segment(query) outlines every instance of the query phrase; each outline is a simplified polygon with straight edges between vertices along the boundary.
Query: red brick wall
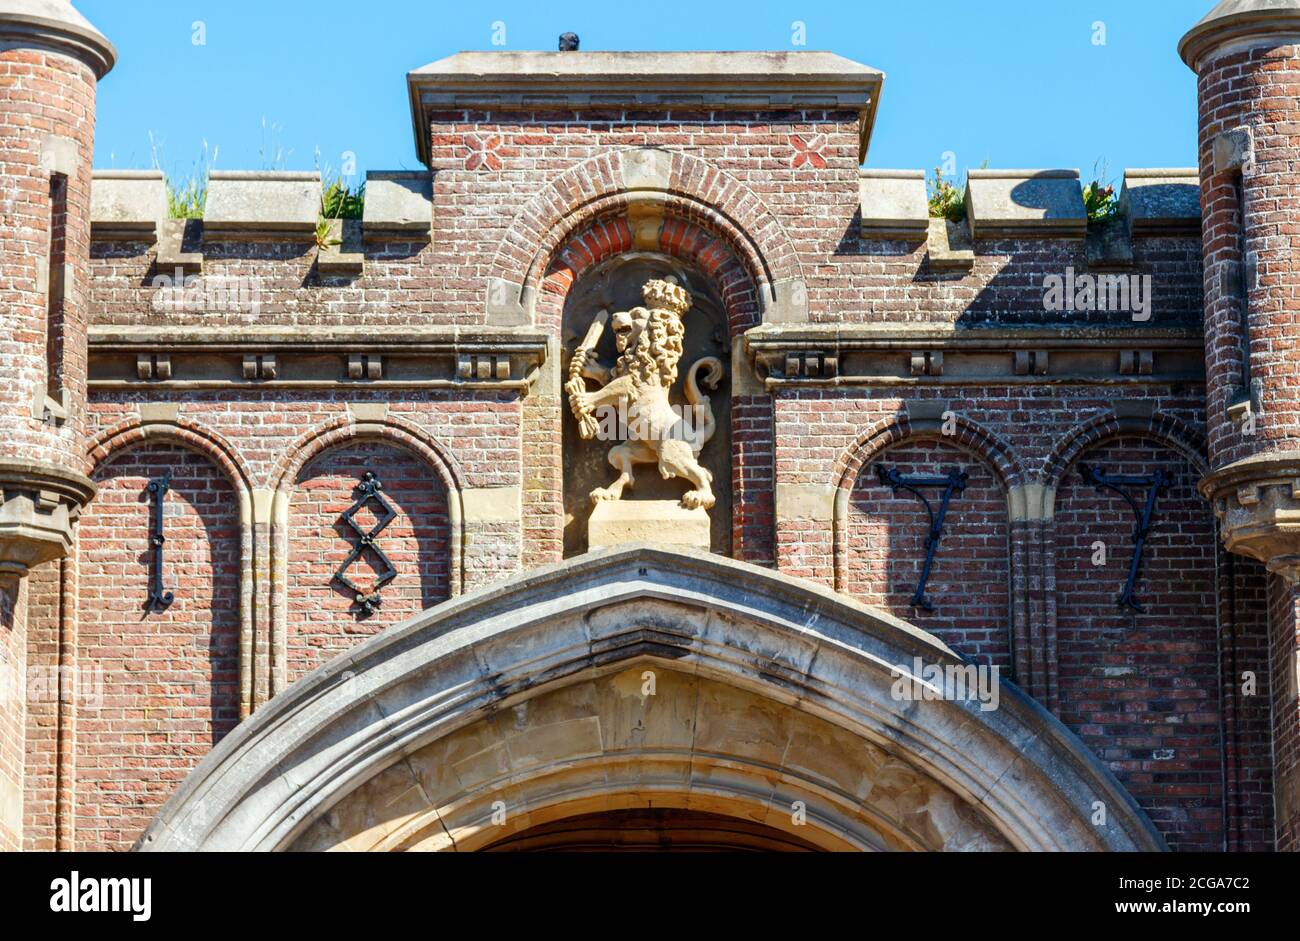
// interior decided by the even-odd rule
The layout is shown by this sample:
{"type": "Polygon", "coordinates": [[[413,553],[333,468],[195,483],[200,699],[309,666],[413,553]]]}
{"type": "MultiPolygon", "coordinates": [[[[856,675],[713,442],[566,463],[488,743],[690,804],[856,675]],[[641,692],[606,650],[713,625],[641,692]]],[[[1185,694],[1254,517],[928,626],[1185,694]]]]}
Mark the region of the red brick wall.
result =
{"type": "Polygon", "coordinates": [[[59,663],[61,562],[52,562],[38,567],[28,575],[28,665],[35,682],[29,685],[26,714],[26,771],[24,785],[24,849],[44,851],[56,849],[57,823],[57,782],[59,703],[58,673],[59,663]]]}
{"type": "MultiPolygon", "coordinates": [[[[790,391],[733,398],[734,533],[738,556],[833,584],[837,545],[829,520],[774,520],[771,491],[776,483],[852,489],[840,568],[848,590],[938,634],[961,651],[1025,670],[1016,678],[1081,731],[1095,752],[1123,775],[1175,845],[1259,847],[1272,822],[1264,754],[1268,720],[1257,701],[1232,696],[1231,671],[1261,656],[1262,574],[1245,565],[1233,572],[1231,605],[1216,588],[1214,535],[1185,461],[1145,566],[1144,595],[1166,606],[1134,625],[1113,610],[1123,552],[1101,578],[1072,564],[1079,541],[1101,526],[1110,544],[1129,545],[1132,525],[1127,506],[1111,506],[1070,481],[1079,436],[1097,436],[1116,400],[1145,402],[1195,450],[1206,412],[1203,391],[1191,384],[936,386],[790,391]],[[906,606],[923,548],[922,510],[911,497],[889,495],[871,476],[878,459],[922,468],[959,462],[973,473],[969,489],[954,500],[930,589],[939,611],[920,615],[906,606]],[[1053,556],[1049,525],[1008,522],[1003,482],[1051,484],[1061,479],[1053,556]],[[944,401],[962,420],[954,441],[918,439],[905,414],[907,401],[944,401]],[[1215,612],[1232,642],[1216,653],[1215,612]],[[1131,665],[1139,672],[1098,679],[1097,670],[1131,665]]],[[[909,322],[1043,324],[1058,319],[1042,307],[1042,277],[1087,266],[1083,243],[1057,240],[982,241],[970,274],[934,273],[922,245],[858,239],[857,116],[837,112],[658,114],[449,113],[432,115],[433,243],[372,246],[358,278],[318,278],[309,248],[263,243],[207,242],[203,276],[259,278],[262,313],[165,311],[152,304],[150,247],[133,242],[96,245],[92,301],[99,324],[262,324],[311,330],[315,325],[482,325],[487,278],[528,276],[539,289],[538,326],[557,334],[565,289],[542,280],[587,247],[585,237],[624,249],[626,201],[612,151],[645,145],[676,151],[667,232],[693,228],[726,249],[741,316],[733,320],[733,337],[757,321],[758,252],[770,278],[799,277],[807,281],[809,318],[816,323],[909,322]],[[795,161],[802,145],[819,136],[819,161],[795,161]]],[[[297,458],[314,447],[313,432],[346,421],[347,401],[388,401],[390,416],[439,444],[462,487],[521,487],[524,526],[494,526],[466,536],[464,571],[470,587],[560,557],[562,464],[557,445],[562,404],[557,398],[473,393],[290,392],[267,389],[220,393],[97,393],[93,409],[96,432],[135,421],[141,401],[177,402],[182,419],[219,437],[253,488],[276,488],[285,469],[293,493],[288,537],[289,677],[446,595],[446,503],[430,469],[387,444],[348,442],[297,470],[297,458]],[[364,464],[383,459],[382,478],[403,513],[380,541],[405,563],[377,615],[359,622],[328,579],[348,547],[333,527],[364,464]]],[[[1138,239],[1132,273],[1154,275],[1154,326],[1198,322],[1202,289],[1199,239],[1138,239]]],[[[92,779],[79,785],[104,806],[94,753],[82,742],[78,757],[91,760],[92,779]]],[[[83,527],[83,547],[101,553],[114,544],[107,530],[83,527]]],[[[1172,452],[1125,440],[1136,461],[1173,458],[1172,452]]],[[[206,661],[175,661],[201,680],[206,661]]]]}
{"type": "Polygon", "coordinates": [[[0,851],[18,850],[22,845],[22,793],[24,782],[24,726],[26,719],[26,698],[27,588],[23,582],[0,586],[0,851]]]}
{"type": "Polygon", "coordinates": [[[126,849],[186,774],[238,720],[239,564],[239,513],[230,484],[210,460],[192,451],[168,444],[147,444],[116,456],[94,474],[100,492],[80,523],[79,666],[104,671],[104,703],[82,705],[78,717],[76,767],[78,794],[76,805],[77,849],[126,849]],[[151,568],[148,481],[171,471],[171,489],[165,500],[165,582],[176,598],[167,610],[145,612],[151,568]]]}
{"type": "Polygon", "coordinates": [[[1268,602],[1270,580],[1262,564],[1219,550],[1220,659],[1222,664],[1225,801],[1225,815],[1228,821],[1227,846],[1229,851],[1266,851],[1275,849],[1273,741],[1271,700],[1276,683],[1270,669],[1268,602]]]}
{"type": "Polygon", "coordinates": [[[1297,673],[1300,669],[1297,648],[1300,641],[1300,620],[1297,616],[1297,591],[1273,575],[1269,582],[1269,620],[1271,625],[1272,695],[1272,725],[1273,761],[1276,789],[1276,837],[1278,850],[1300,850],[1300,707],[1297,692],[1297,673]]]}
{"type": "MultiPolygon", "coordinates": [[[[865,465],[852,490],[847,525],[845,590],[863,602],[886,610],[930,632],[962,654],[1005,671],[1010,668],[1007,500],[1003,489],[988,465],[944,440],[912,441],[888,449],[865,465]],[[926,590],[935,610],[909,607],[923,566],[930,519],[919,499],[904,490],[895,495],[877,479],[877,463],[907,475],[944,475],[957,468],[970,474],[965,491],[952,495],[926,590]]],[[[943,489],[924,489],[937,514],[943,489]]]]}
{"type": "MultiPolygon", "coordinates": [[[[298,477],[290,506],[288,572],[288,665],[291,682],[363,639],[448,598],[449,525],[446,493],[432,468],[400,450],[380,444],[363,444],[326,452],[309,463],[298,477]],[[382,492],[397,514],[375,541],[399,572],[380,592],[381,605],[373,615],[364,616],[350,594],[331,578],[358,540],[340,516],[357,498],[356,486],[366,472],[374,472],[382,484],[382,492]]],[[[380,564],[368,550],[349,570],[348,577],[366,592],[374,584],[380,564]]],[[[375,526],[380,509],[372,499],[354,517],[367,532],[375,526]]]]}
{"type": "MultiPolygon", "coordinates": [[[[1056,496],[1055,533],[1056,607],[1060,716],[1112,768],[1176,849],[1220,850],[1224,838],[1215,590],[1215,547],[1212,517],[1194,487],[1199,474],[1185,460],[1157,443],[1125,437],[1089,449],[1080,459],[1113,474],[1147,475],[1160,468],[1173,475],[1173,485],[1161,496],[1135,591],[1146,614],[1119,608],[1115,602],[1125,582],[1133,548],[1134,515],[1123,498],[1082,481],[1075,461],[1064,475],[1056,496]],[[1106,565],[1093,565],[1094,542],[1106,544],[1106,565]]],[[[1137,489],[1139,505],[1146,494],[1137,489]]]]}

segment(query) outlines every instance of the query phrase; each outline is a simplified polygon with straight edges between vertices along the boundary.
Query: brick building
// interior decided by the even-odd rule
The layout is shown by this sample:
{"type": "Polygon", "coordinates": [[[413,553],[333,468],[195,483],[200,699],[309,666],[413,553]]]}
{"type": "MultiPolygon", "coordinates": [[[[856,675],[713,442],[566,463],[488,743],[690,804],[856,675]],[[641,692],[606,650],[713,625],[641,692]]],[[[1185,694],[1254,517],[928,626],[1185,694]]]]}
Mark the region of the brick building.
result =
{"type": "Polygon", "coordinates": [[[370,172],[361,219],[323,220],[318,174],[214,171],[202,219],[171,219],[160,173],[91,170],[96,84],[114,66],[114,48],[64,0],[2,0],[0,13],[0,573],[0,849],[518,849],[660,845],[808,849],[1295,849],[1300,838],[1296,580],[1300,575],[1300,351],[1296,345],[1300,14],[1298,0],[1225,0],[1184,36],[1178,50],[1199,78],[1199,167],[1126,170],[1115,218],[1090,221],[1075,170],[972,170],[959,221],[930,217],[922,171],[864,169],[884,74],[828,53],[463,52],[408,73],[413,129],[425,172],[370,172]],[[672,405],[707,395],[713,436],[694,452],[716,503],[689,505],[690,452],[660,476],[667,444],[654,446],[622,500],[590,498],[615,478],[609,442],[584,436],[580,402],[622,371],[623,330],[657,361],[672,405]],[[928,671],[996,679],[996,697],[900,695],[900,679],[933,690],[928,671]],[[646,340],[654,323],[677,323],[681,371],[646,340]]]}

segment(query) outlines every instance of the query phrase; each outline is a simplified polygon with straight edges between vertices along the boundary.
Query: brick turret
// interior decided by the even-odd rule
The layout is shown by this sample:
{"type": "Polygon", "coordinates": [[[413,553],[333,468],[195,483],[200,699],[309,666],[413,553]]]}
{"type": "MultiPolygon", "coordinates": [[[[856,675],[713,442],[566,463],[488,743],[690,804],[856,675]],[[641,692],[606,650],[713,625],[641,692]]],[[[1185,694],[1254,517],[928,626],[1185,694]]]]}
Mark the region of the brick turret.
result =
{"type": "Polygon", "coordinates": [[[1300,142],[1300,0],[1224,0],[1182,38],[1179,54],[1198,75],[1199,157],[1203,219],[1205,345],[1210,472],[1201,482],[1201,491],[1212,500],[1227,549],[1260,560],[1278,576],[1270,590],[1272,720],[1277,847],[1294,848],[1300,827],[1300,728],[1297,723],[1295,582],[1300,578],[1300,262],[1300,171],[1295,164],[1300,142]]]}
{"type": "Polygon", "coordinates": [[[0,578],[12,584],[32,566],[67,554],[78,510],[93,494],[93,484],[83,475],[86,386],[86,329],[89,270],[90,198],[96,83],[114,65],[113,46],[65,0],[1,0],[0,7],[0,250],[0,365],[5,380],[0,385],[0,480],[0,578]]]}

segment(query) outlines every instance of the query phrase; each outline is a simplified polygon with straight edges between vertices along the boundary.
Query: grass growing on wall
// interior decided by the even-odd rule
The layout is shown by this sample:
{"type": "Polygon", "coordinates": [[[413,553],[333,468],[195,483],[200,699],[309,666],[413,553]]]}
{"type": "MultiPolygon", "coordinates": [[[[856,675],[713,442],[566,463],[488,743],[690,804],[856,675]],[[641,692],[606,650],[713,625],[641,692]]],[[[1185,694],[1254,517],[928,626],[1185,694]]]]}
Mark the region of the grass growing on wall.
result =
{"type": "MultiPolygon", "coordinates": [[[[1082,195],[1089,223],[1105,223],[1116,217],[1119,211],[1119,202],[1113,181],[1103,182],[1109,174],[1106,162],[1099,159],[1094,165],[1093,180],[1082,188],[1082,195]]],[[[959,184],[945,179],[941,168],[935,168],[933,177],[927,181],[927,191],[929,206],[929,215],[933,218],[943,218],[952,222],[961,222],[966,216],[964,181],[959,184]]],[[[985,169],[989,163],[986,159],[980,168],[985,169]]]]}
{"type": "MultiPolygon", "coordinates": [[[[209,145],[205,140],[190,175],[179,180],[165,174],[165,186],[169,219],[203,219],[206,201],[208,177],[217,160],[218,148],[214,147],[209,151],[209,145]]],[[[152,132],[149,132],[152,160],[155,169],[162,170],[161,145],[152,132]]]]}

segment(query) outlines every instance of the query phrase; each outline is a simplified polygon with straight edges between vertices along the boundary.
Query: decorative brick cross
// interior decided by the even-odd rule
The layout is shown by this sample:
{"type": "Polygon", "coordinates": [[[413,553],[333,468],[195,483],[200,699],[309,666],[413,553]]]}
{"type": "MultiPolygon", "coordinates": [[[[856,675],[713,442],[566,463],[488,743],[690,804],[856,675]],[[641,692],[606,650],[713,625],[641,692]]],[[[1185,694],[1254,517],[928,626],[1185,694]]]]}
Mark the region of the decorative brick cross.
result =
{"type": "Polygon", "coordinates": [[[790,143],[796,152],[793,156],[791,162],[792,169],[798,169],[806,164],[816,169],[824,169],[827,165],[826,161],[820,151],[827,145],[825,135],[819,134],[806,141],[802,136],[793,133],[789,138],[790,143]]]}
{"type": "Polygon", "coordinates": [[[501,169],[502,164],[499,156],[495,152],[502,142],[501,135],[487,135],[467,134],[464,141],[470,152],[466,158],[464,166],[466,170],[486,169],[495,171],[501,169]]]}

